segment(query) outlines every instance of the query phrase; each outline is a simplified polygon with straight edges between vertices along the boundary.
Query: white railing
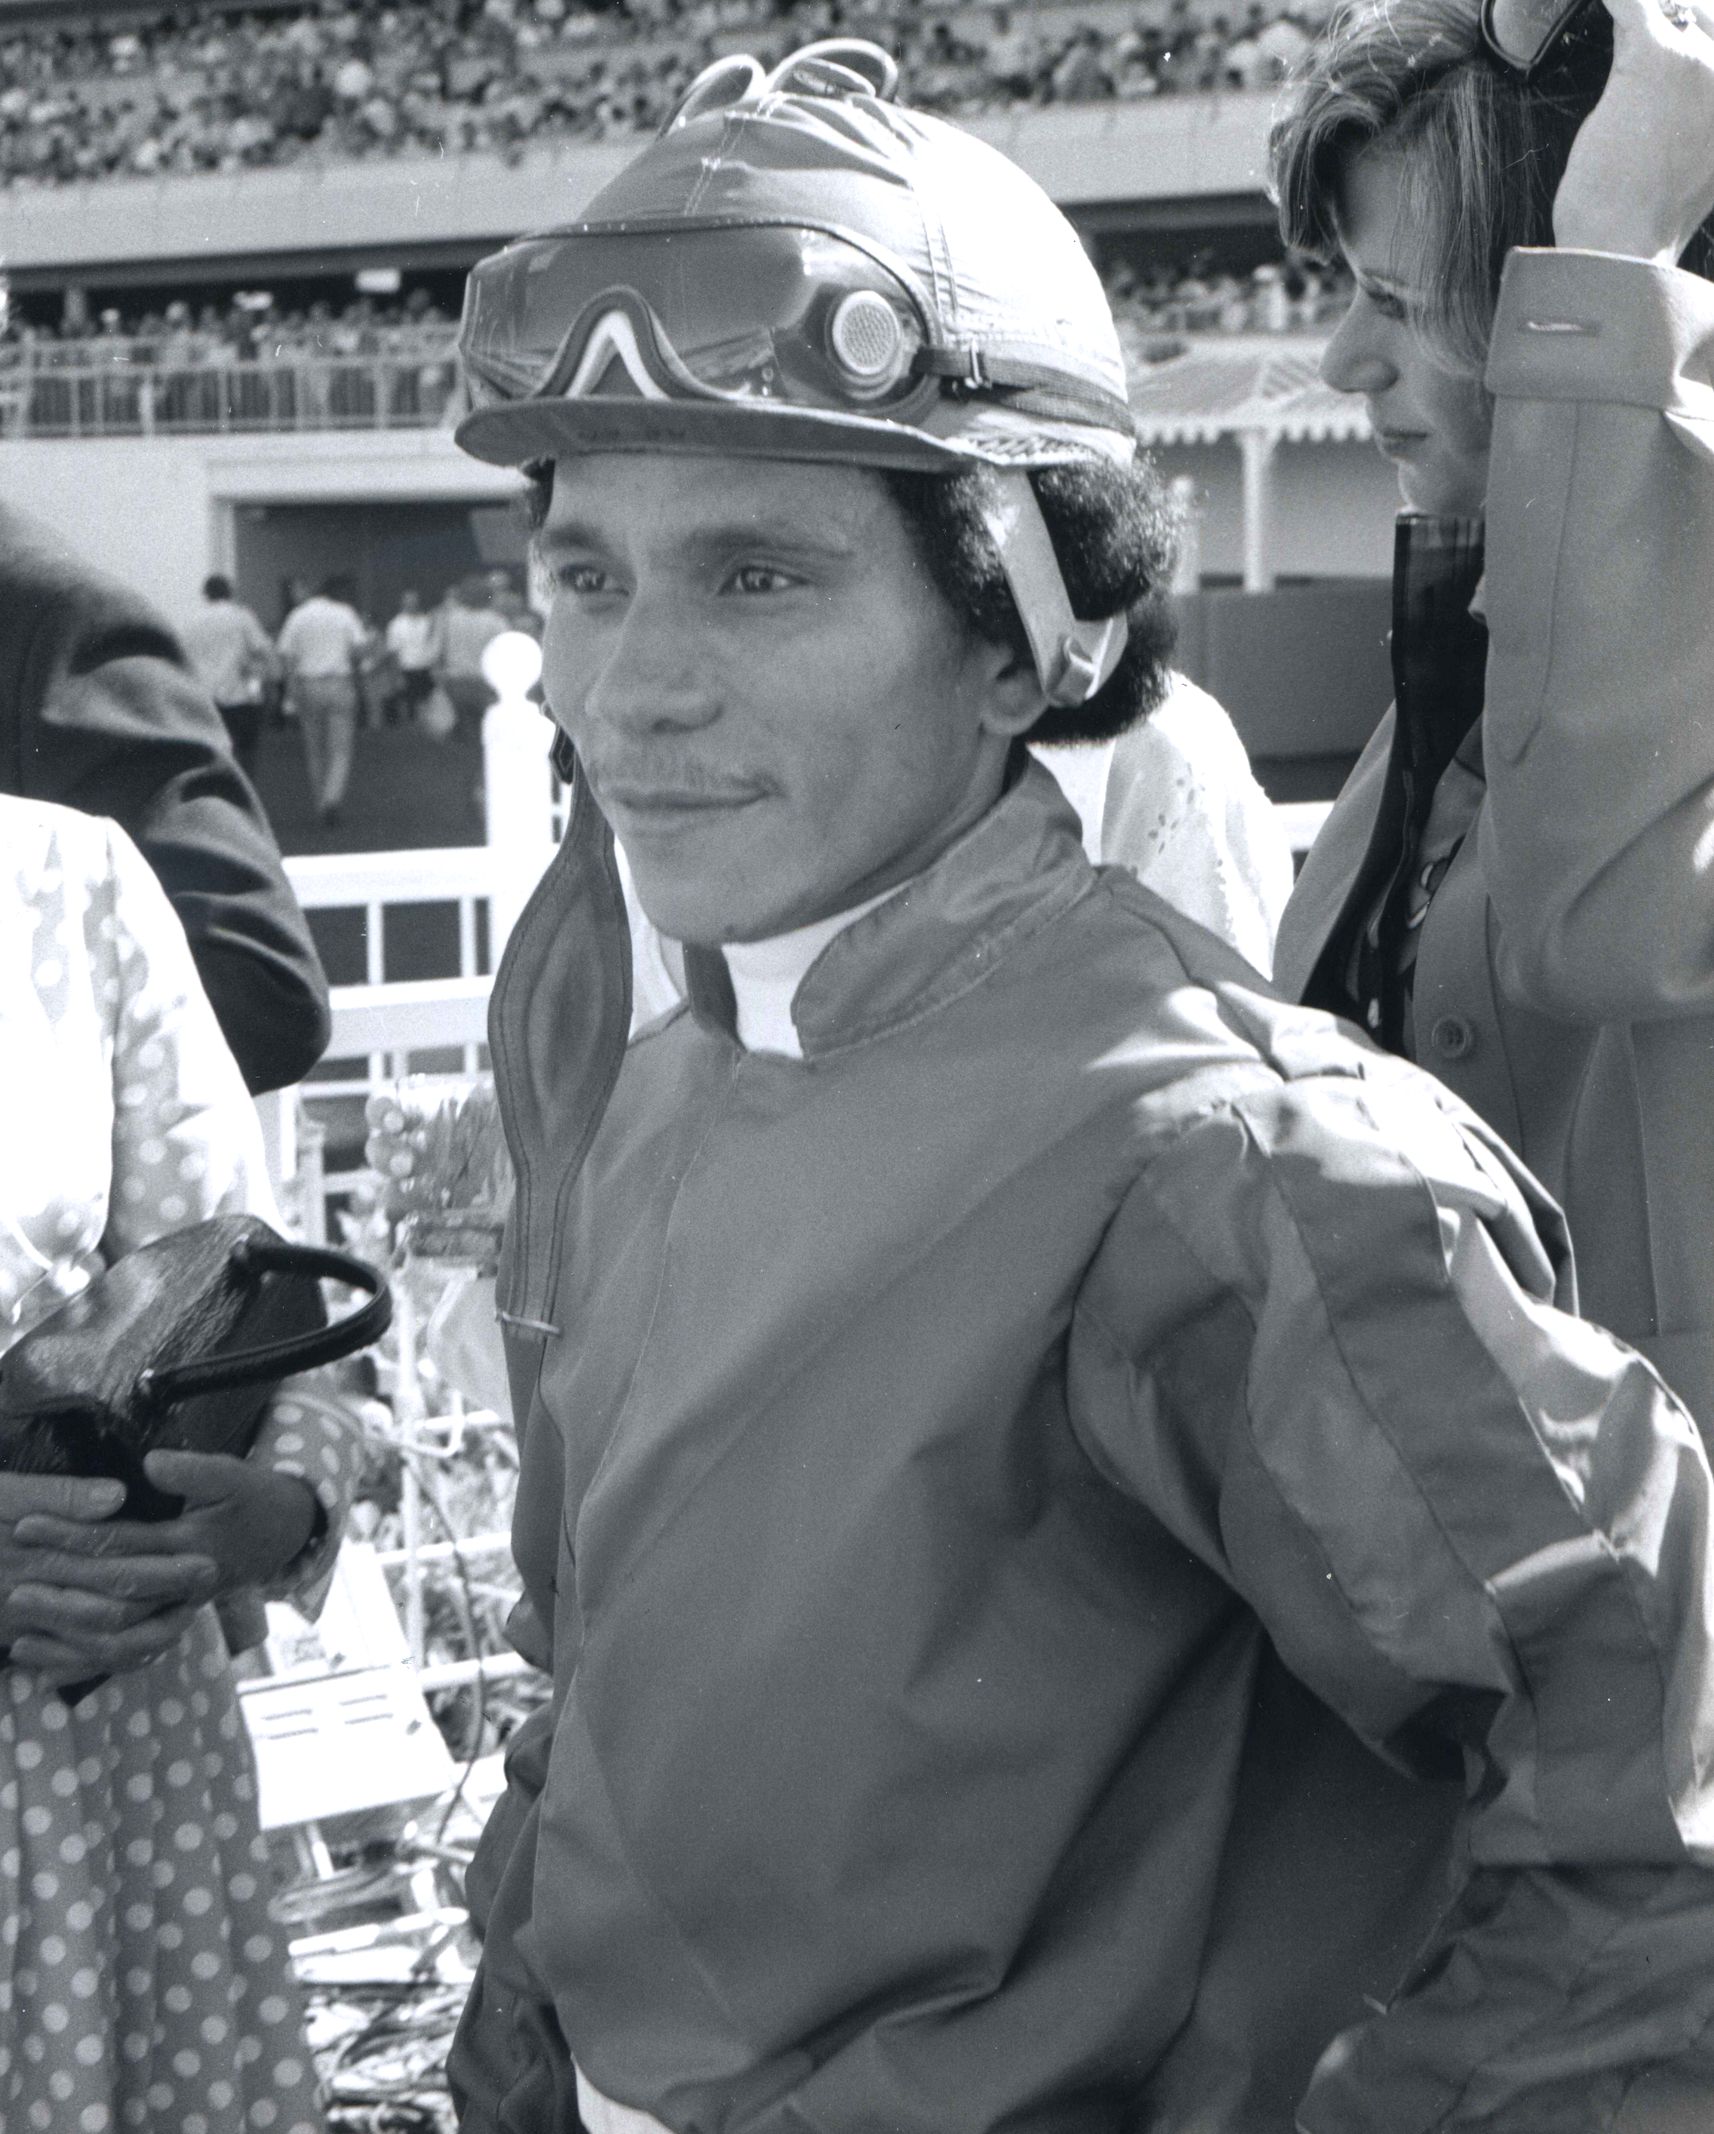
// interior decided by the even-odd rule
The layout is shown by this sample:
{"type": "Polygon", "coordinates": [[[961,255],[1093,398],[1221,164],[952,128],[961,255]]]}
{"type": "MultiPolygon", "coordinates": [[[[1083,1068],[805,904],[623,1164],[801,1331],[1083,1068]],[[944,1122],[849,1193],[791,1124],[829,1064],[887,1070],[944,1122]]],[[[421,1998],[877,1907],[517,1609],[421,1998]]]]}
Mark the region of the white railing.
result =
{"type": "Polygon", "coordinates": [[[510,692],[484,714],[483,741],[488,840],[481,846],[288,857],[287,876],[305,911],[356,913],[363,931],[364,978],[331,988],[332,1038],[316,1078],[261,1103],[274,1170],[307,1236],[325,1236],[327,1197],[353,1185],[361,1171],[324,1174],[319,1112],[384,1089],[413,1072],[427,1054],[438,1071],[474,1076],[486,1066],[486,1017],[493,972],[515,917],[554,848],[559,800],[547,761],[550,728],[539,709],[520,695],[533,680],[540,653],[530,640],[509,636],[515,664],[494,679],[510,692]],[[391,910],[449,904],[456,910],[458,971],[444,977],[399,979],[387,970],[387,915],[391,910]],[[524,668],[516,666],[519,645],[529,648],[524,668]]]}
{"type": "Polygon", "coordinates": [[[312,1084],[316,1096],[344,1095],[372,1088],[385,1076],[408,1071],[400,1062],[418,1049],[460,1047],[466,1072],[477,1072],[491,964],[482,954],[488,932],[487,906],[496,874],[497,846],[486,845],[371,853],[293,856],[287,862],[288,877],[305,911],[351,910],[361,914],[366,969],[363,981],[334,988],[334,1039],[326,1056],[337,1063],[366,1056],[366,1074],[312,1084]],[[389,980],[386,969],[387,912],[405,907],[448,904],[457,908],[458,975],[419,981],[389,980]]]}
{"type": "MultiPolygon", "coordinates": [[[[500,659],[484,662],[503,696],[484,716],[483,737],[488,839],[482,846],[288,858],[287,875],[305,910],[358,913],[364,934],[364,979],[332,988],[332,1036],[327,1059],[361,1070],[310,1082],[262,1107],[277,1172],[304,1234],[318,1240],[328,1233],[328,1198],[368,1176],[360,1163],[329,1177],[323,1163],[324,1134],[316,1109],[371,1092],[409,1073],[415,1057],[456,1052],[463,1074],[474,1077],[485,1063],[486,1012],[493,968],[528,889],[549,857],[556,797],[547,759],[548,727],[524,696],[540,667],[537,647],[513,637],[500,659]],[[402,907],[449,904],[456,910],[458,973],[434,979],[394,980],[387,971],[387,916],[402,907]]],[[[455,1397],[453,1415],[427,1414],[417,1365],[419,1329],[410,1287],[396,1285],[393,1419],[400,1459],[401,1547],[382,1560],[401,1572],[405,1645],[423,1690],[498,1680],[526,1669],[513,1652],[486,1653],[455,1661],[430,1662],[427,1649],[425,1568],[442,1556],[465,1559],[506,1552],[509,1538],[500,1532],[458,1537],[438,1546],[425,1536],[422,1462],[455,1450],[466,1429],[493,1426],[493,1416],[467,1412],[455,1397]]]]}

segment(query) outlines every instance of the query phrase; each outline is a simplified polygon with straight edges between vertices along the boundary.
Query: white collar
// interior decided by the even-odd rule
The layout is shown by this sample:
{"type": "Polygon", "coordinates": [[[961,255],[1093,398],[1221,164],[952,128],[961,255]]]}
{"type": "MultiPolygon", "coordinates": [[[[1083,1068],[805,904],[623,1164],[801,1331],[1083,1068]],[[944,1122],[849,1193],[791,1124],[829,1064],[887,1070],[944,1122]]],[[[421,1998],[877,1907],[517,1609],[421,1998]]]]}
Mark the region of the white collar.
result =
{"type": "Polygon", "coordinates": [[[800,1060],[804,1055],[790,1007],[800,984],[822,951],[840,932],[895,892],[890,888],[846,910],[785,933],[757,941],[724,944],[722,949],[733,989],[739,1040],[748,1051],[770,1053],[800,1060]]]}

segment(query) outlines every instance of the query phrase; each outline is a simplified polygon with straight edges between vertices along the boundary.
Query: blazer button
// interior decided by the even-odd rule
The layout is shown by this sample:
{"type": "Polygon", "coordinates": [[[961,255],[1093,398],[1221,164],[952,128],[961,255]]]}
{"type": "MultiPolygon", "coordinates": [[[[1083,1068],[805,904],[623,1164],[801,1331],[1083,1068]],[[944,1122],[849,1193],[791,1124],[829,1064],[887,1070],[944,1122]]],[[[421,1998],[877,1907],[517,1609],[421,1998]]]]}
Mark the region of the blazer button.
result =
{"type": "Polygon", "coordinates": [[[1437,1019],[1430,1029],[1430,1044],[1433,1050],[1444,1059],[1456,1061],[1465,1058],[1476,1048],[1477,1036],[1474,1026],[1464,1017],[1449,1013],[1437,1019]]]}

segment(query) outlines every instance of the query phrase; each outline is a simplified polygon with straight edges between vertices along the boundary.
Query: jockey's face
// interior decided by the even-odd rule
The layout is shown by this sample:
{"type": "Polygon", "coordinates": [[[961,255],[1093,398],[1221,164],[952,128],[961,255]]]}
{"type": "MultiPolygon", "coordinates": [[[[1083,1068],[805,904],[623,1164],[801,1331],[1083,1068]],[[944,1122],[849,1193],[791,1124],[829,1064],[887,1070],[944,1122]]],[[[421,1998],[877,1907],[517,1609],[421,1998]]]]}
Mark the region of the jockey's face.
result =
{"type": "Polygon", "coordinates": [[[989,807],[1001,788],[1010,740],[1041,702],[1008,653],[969,632],[922,570],[908,529],[880,476],[844,465],[613,452],[560,460],[539,547],[555,589],[545,642],[545,690],[555,718],[572,738],[596,798],[628,854],[641,904],[664,934],[697,944],[760,939],[827,916],[911,877],[989,807]]]}

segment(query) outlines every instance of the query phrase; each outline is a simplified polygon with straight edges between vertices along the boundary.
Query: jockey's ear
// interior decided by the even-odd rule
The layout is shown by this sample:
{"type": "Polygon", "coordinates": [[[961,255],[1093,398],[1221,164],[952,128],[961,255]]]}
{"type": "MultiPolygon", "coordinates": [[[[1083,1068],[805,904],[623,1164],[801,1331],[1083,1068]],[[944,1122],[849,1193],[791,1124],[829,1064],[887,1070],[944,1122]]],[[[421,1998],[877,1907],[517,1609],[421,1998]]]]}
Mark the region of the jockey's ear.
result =
{"type": "Polygon", "coordinates": [[[979,638],[973,640],[971,656],[988,668],[979,721],[983,731],[1010,740],[1024,738],[1042,717],[1049,703],[1032,661],[1007,645],[979,638]]]}

